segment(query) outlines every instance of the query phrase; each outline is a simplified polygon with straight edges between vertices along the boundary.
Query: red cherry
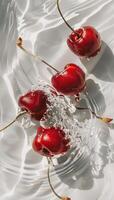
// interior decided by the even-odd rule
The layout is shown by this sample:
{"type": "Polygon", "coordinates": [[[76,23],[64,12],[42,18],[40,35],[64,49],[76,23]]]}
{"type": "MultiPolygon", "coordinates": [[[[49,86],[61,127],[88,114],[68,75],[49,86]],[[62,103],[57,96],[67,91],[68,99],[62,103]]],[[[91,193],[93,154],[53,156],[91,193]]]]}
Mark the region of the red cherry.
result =
{"type": "Polygon", "coordinates": [[[53,87],[56,88],[57,91],[65,95],[75,95],[79,93],[84,89],[85,85],[85,74],[82,70],[81,68],[80,68],[76,65],[71,63],[71,64],[66,65],[63,72],[59,72],[54,75],[51,80],[53,87]]]}
{"type": "Polygon", "coordinates": [[[99,34],[96,30],[96,29],[91,26],[85,26],[83,27],[78,29],[71,33],[68,39],[67,38],[67,43],[72,52],[73,52],[77,55],[81,57],[89,57],[87,58],[95,56],[101,48],[101,39],[99,34]],[[75,33],[76,31],[76,35],[75,33]]]}
{"type": "MultiPolygon", "coordinates": [[[[22,50],[33,57],[35,57],[41,60],[41,62],[42,62],[55,71],[56,71],[56,73],[52,78],[51,80],[52,84],[56,89],[59,92],[66,95],[76,95],[84,89],[85,85],[85,74],[77,65],[73,64],[68,64],[65,68],[63,72],[59,72],[59,71],[49,64],[47,62],[37,55],[33,55],[33,54],[23,47],[22,40],[23,39],[19,38],[18,45],[22,50]]],[[[35,114],[35,118],[42,118],[38,116],[40,115],[36,116],[35,114]]],[[[42,113],[41,114],[42,116],[42,113]]]]}
{"type": "Polygon", "coordinates": [[[26,110],[31,116],[33,119],[37,120],[41,120],[41,119],[46,112],[47,108],[47,97],[45,93],[41,90],[34,90],[36,91],[31,91],[20,97],[18,101],[18,104],[22,110],[26,110]]]}
{"type": "Polygon", "coordinates": [[[33,147],[34,151],[38,152],[39,153],[44,156],[51,157],[55,155],[61,154],[67,152],[70,147],[69,144],[70,140],[65,138],[65,134],[64,131],[59,128],[55,128],[53,127],[49,128],[45,128],[39,127],[37,131],[37,134],[33,142],[33,147]]]}

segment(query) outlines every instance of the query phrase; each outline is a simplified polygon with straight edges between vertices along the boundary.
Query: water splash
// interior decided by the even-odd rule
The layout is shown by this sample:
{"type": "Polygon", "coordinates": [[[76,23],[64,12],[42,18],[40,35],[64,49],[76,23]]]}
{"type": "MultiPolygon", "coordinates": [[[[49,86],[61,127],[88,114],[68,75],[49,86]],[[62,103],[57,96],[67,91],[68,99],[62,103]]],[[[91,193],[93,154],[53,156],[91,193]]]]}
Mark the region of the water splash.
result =
{"type": "MultiPolygon", "coordinates": [[[[56,9],[55,0],[37,1],[28,0],[24,1],[20,0],[12,1],[10,0],[0,1],[1,26],[0,37],[2,42],[0,54],[2,62],[0,66],[1,74],[6,74],[9,81],[7,81],[2,77],[0,77],[1,89],[0,101],[1,115],[1,122],[6,121],[10,118],[10,116],[16,113],[17,107],[11,103],[13,98],[16,104],[18,96],[24,91],[27,91],[31,85],[30,80],[34,83],[34,79],[40,78],[48,82],[51,75],[50,71],[43,66],[42,64],[31,61],[24,55],[20,54],[16,58],[16,49],[15,45],[17,30],[19,31],[19,35],[23,36],[27,46],[31,48],[34,52],[39,53],[51,63],[59,69],[63,69],[63,66],[67,63],[73,62],[78,64],[84,69],[85,66],[80,62],[80,60],[69,51],[66,46],[65,39],[69,34],[69,29],[66,28],[56,9]],[[17,3],[18,17],[18,28],[17,26],[15,14],[15,2],[17,3]],[[13,93],[9,91],[9,82],[11,86],[13,93]],[[21,62],[25,72],[25,76],[20,64],[21,62]],[[13,72],[11,68],[15,69],[13,72]]],[[[19,125],[15,124],[15,126],[5,132],[0,141],[0,175],[2,180],[2,184],[0,190],[1,200],[28,199],[36,200],[37,199],[43,200],[51,197],[46,177],[46,171],[47,165],[46,160],[31,151],[29,139],[30,141],[36,132],[33,128],[27,129],[29,128],[22,129],[19,125]]],[[[108,144],[104,141],[99,142],[98,133],[110,134],[108,128],[104,129],[102,125],[93,120],[90,124],[94,127],[91,129],[90,134],[96,137],[89,137],[90,140],[85,142],[89,145],[87,146],[96,147],[91,151],[92,157],[89,156],[88,162],[84,154],[79,154],[79,159],[75,158],[75,151],[69,157],[69,155],[59,158],[56,164],[56,173],[60,176],[58,177],[52,170],[52,180],[55,185],[55,188],[61,193],[65,191],[72,195],[73,200],[75,195],[76,197],[81,200],[91,199],[96,200],[114,199],[113,190],[113,165],[106,169],[106,173],[103,172],[106,162],[108,165],[109,159],[113,164],[113,127],[110,131],[112,136],[108,144]],[[94,176],[99,177],[100,171],[102,171],[102,177],[105,176],[103,181],[97,181],[97,184],[91,185],[91,190],[85,192],[83,188],[78,193],[78,181],[76,175],[74,183],[70,178],[76,174],[81,174],[82,182],[84,183],[83,177],[89,162],[91,157],[91,167],[93,170],[92,179],[94,176]],[[67,178],[65,185],[60,179],[61,175],[65,175],[67,178]],[[103,159],[103,155],[106,155],[107,159],[103,159]],[[71,193],[71,187],[74,188],[71,193]],[[101,150],[105,150],[106,154],[101,150]],[[108,151],[108,146],[111,149],[108,151]],[[81,166],[83,170],[81,171],[81,166]]],[[[78,27],[84,24],[89,24],[93,25],[99,30],[102,35],[103,40],[108,44],[111,49],[110,56],[106,51],[104,58],[99,57],[97,63],[101,59],[97,72],[87,76],[96,82],[97,82],[100,88],[90,95],[94,101],[94,109],[101,113],[105,111],[110,116],[114,116],[113,107],[114,98],[114,93],[112,89],[114,87],[113,68],[114,38],[114,28],[113,24],[114,18],[114,4],[113,0],[100,0],[96,1],[92,0],[78,0],[80,1],[71,0],[64,4],[64,0],[61,3],[61,8],[63,11],[65,16],[73,27],[78,27]],[[99,91],[103,93],[104,99],[99,95],[99,91]],[[105,62],[109,59],[109,63],[105,62]],[[105,80],[101,78],[105,76],[105,80]]],[[[80,119],[80,114],[76,113],[81,123],[86,114],[83,112],[80,119]]],[[[74,114],[74,105],[69,112],[74,114]]],[[[65,102],[69,104],[69,100],[65,98],[65,102]]],[[[86,127],[84,131],[84,138],[86,135],[86,127]]],[[[90,88],[88,93],[91,93],[90,88]]],[[[88,185],[87,180],[85,185],[88,185]]]]}

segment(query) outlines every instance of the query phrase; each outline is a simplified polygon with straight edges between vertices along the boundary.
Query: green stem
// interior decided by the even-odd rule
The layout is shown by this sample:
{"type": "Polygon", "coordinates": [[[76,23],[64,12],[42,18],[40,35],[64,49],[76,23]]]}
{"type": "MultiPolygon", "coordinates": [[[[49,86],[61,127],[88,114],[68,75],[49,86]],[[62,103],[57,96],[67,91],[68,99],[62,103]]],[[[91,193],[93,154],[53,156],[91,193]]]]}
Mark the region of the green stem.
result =
{"type": "Polygon", "coordinates": [[[0,132],[4,131],[6,129],[14,123],[15,123],[18,118],[26,114],[27,112],[28,111],[25,111],[21,112],[16,116],[14,120],[13,120],[9,123],[7,124],[9,125],[7,125],[1,129],[0,128],[0,132]]]}
{"type": "Polygon", "coordinates": [[[89,110],[96,118],[101,119],[103,118],[99,116],[93,111],[89,108],[85,107],[77,107],[77,106],[75,107],[79,110],[89,110]]]}
{"type": "Polygon", "coordinates": [[[58,73],[59,71],[51,65],[48,63],[38,55],[35,55],[30,52],[26,49],[25,48],[23,45],[23,41],[21,37],[19,37],[17,41],[17,46],[21,49],[27,54],[30,56],[31,56],[35,59],[38,59],[39,60],[46,65],[58,73]]]}
{"type": "Polygon", "coordinates": [[[69,24],[64,17],[60,8],[60,4],[59,6],[60,2],[59,4],[60,0],[57,0],[57,8],[59,12],[60,15],[65,23],[71,30],[79,39],[80,36],[69,24]]]}
{"type": "Polygon", "coordinates": [[[50,160],[51,159],[47,158],[48,164],[48,169],[47,174],[49,186],[50,186],[51,190],[57,198],[62,199],[62,197],[61,196],[57,194],[52,185],[50,177],[50,160]]]}

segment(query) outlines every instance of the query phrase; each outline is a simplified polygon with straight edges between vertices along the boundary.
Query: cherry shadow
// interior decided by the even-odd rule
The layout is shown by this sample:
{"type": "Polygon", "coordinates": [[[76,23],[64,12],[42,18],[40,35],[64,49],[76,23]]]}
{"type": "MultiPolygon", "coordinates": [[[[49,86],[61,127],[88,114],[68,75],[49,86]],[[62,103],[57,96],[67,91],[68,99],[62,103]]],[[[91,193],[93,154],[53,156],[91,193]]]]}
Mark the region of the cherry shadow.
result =
{"type": "Polygon", "coordinates": [[[114,82],[114,54],[109,46],[103,41],[102,46],[101,52],[99,52],[97,56],[89,59],[89,60],[83,58],[82,60],[81,58],[81,61],[86,68],[88,72],[88,73],[92,73],[93,74],[98,78],[101,80],[109,82],[114,82]]]}
{"type": "Polygon", "coordinates": [[[93,103],[93,107],[98,113],[99,114],[103,114],[105,110],[106,106],[105,100],[103,95],[101,91],[101,89],[98,83],[95,83],[94,80],[90,79],[89,78],[86,82],[87,91],[90,99],[91,99],[92,105],[93,103]]]}
{"type": "MultiPolygon", "coordinates": [[[[84,190],[85,189],[90,189],[93,185],[93,178],[92,174],[91,169],[89,158],[88,156],[82,159],[79,158],[79,160],[75,161],[71,164],[71,162],[70,161],[67,165],[66,163],[66,168],[65,170],[63,166],[63,172],[62,170],[59,174],[58,171],[58,167],[55,167],[55,171],[57,175],[58,175],[61,181],[67,185],[72,188],[76,188],[84,190]],[[80,161],[81,159],[81,163],[80,161]],[[85,181],[85,185],[84,183],[85,181]]],[[[68,163],[67,162],[67,158],[68,159],[70,158],[66,156],[58,159],[58,163],[61,167],[64,162],[68,163]]],[[[68,156],[70,156],[69,154],[68,156]]],[[[72,155],[71,156],[72,158],[72,155]]]]}
{"type": "Polygon", "coordinates": [[[97,141],[94,147],[91,152],[90,156],[82,157],[84,158],[80,160],[80,163],[78,160],[74,162],[71,163],[70,161],[68,164],[67,161],[68,158],[69,160],[69,154],[63,157],[60,157],[58,160],[58,165],[56,166],[55,167],[56,174],[59,176],[60,180],[71,188],[76,188],[82,190],[88,190],[92,188],[94,184],[95,178],[99,179],[104,177],[104,169],[109,162],[110,157],[109,154],[111,155],[112,154],[113,159],[110,160],[111,163],[114,163],[114,149],[113,147],[111,151],[110,145],[114,147],[114,144],[110,144],[110,135],[108,126],[104,123],[102,123],[100,122],[102,127],[98,139],[97,137],[97,141]],[[58,168],[58,166],[62,167],[62,163],[63,165],[63,170],[59,171],[58,168]],[[63,164],[67,162],[67,170],[65,172],[64,167],[66,164],[63,164]],[[79,170],[79,171],[77,170],[78,168],[79,170]]]}
{"type": "MultiPolygon", "coordinates": [[[[90,79],[89,78],[86,82],[86,91],[84,96],[82,95],[79,102],[77,103],[73,100],[75,99],[70,100],[72,101],[72,103],[76,104],[77,107],[83,108],[87,108],[91,107],[91,110],[97,114],[98,115],[102,117],[103,114],[106,108],[106,105],[104,96],[98,83],[95,83],[94,80],[90,79]]],[[[76,115],[78,120],[81,122],[85,121],[86,120],[91,118],[91,112],[89,110],[85,109],[76,109],[75,115],[76,115]]]]}
{"type": "Polygon", "coordinates": [[[113,82],[114,82],[114,55],[112,51],[109,46],[105,43],[106,47],[104,52],[101,58],[94,68],[92,73],[98,78],[104,81],[113,82]]]}

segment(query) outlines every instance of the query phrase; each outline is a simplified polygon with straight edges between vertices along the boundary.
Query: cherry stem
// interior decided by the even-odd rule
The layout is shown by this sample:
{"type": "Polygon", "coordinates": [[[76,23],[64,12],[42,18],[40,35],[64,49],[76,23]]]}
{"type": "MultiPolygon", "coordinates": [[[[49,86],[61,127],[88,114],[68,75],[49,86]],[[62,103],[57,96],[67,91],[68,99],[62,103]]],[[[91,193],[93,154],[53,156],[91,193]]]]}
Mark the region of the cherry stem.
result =
{"type": "Polygon", "coordinates": [[[14,120],[13,120],[7,125],[1,129],[0,128],[0,132],[4,131],[6,129],[12,125],[12,124],[16,122],[16,120],[27,113],[27,111],[22,111],[24,112],[21,112],[16,116],[14,120]]]}
{"type": "Polygon", "coordinates": [[[75,107],[79,110],[88,110],[97,118],[102,120],[102,117],[99,116],[93,111],[89,108],[87,107],[77,107],[77,106],[75,107]]]}
{"type": "MultiPolygon", "coordinates": [[[[96,114],[91,108],[87,107],[80,107],[76,106],[77,109],[80,110],[89,110],[96,118],[101,120],[105,122],[106,123],[110,123],[113,119],[112,118],[102,117],[96,114]]],[[[88,94],[87,90],[85,90],[85,94],[86,96],[89,100],[90,103],[91,101],[91,100],[88,94]]],[[[79,96],[76,96],[76,99],[77,97],[79,102],[79,96]]]]}
{"type": "Polygon", "coordinates": [[[61,196],[57,194],[52,185],[50,177],[50,165],[51,161],[50,158],[47,158],[48,164],[48,172],[47,170],[48,182],[50,187],[52,191],[57,198],[62,199],[62,197],[61,196]]]}
{"type": "Polygon", "coordinates": [[[21,37],[18,38],[16,43],[18,47],[24,51],[24,52],[30,56],[31,56],[35,59],[38,59],[39,60],[46,65],[58,73],[59,71],[51,65],[48,63],[38,55],[35,55],[33,54],[29,51],[23,46],[23,41],[21,37]]]}
{"type": "Polygon", "coordinates": [[[79,38],[80,36],[69,24],[64,17],[60,8],[59,1],[61,0],[57,0],[57,8],[59,12],[60,15],[67,26],[72,30],[75,35],[79,38]]]}

